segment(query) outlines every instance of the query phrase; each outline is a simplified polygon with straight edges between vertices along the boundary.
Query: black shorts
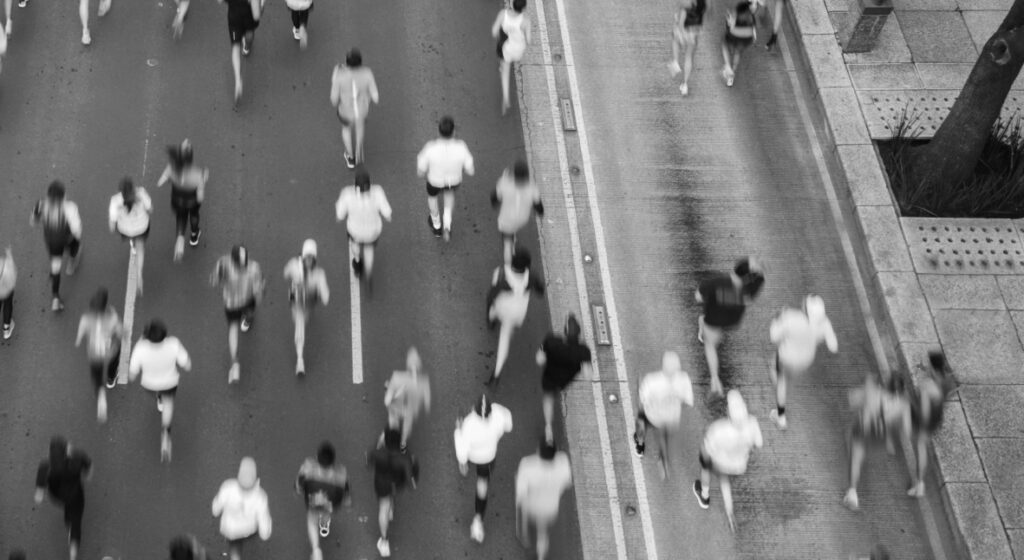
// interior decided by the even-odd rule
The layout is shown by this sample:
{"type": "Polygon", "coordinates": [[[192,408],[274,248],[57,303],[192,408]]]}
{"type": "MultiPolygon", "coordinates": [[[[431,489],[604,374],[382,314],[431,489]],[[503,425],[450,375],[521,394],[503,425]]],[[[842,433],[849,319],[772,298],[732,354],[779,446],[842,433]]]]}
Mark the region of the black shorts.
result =
{"type": "Polygon", "coordinates": [[[172,398],[176,396],[177,386],[170,389],[161,391],[157,391],[147,390],[148,392],[152,394],[154,398],[159,398],[163,396],[167,396],[172,398]]]}
{"type": "Polygon", "coordinates": [[[116,378],[120,357],[121,351],[119,347],[109,360],[90,360],[89,363],[91,379],[95,390],[98,391],[103,387],[106,380],[112,379],[116,378]]]}
{"type": "Polygon", "coordinates": [[[457,184],[445,187],[436,187],[427,182],[426,185],[426,191],[429,197],[433,197],[438,196],[442,191],[447,190],[451,190],[453,191],[461,185],[457,184]]]}
{"type": "Polygon", "coordinates": [[[171,204],[172,208],[176,214],[190,211],[199,208],[200,206],[196,190],[177,189],[172,187],[171,196],[171,204]]]}
{"type": "Polygon", "coordinates": [[[82,530],[82,522],[85,504],[84,497],[84,492],[82,494],[63,504],[64,508],[64,520],[66,525],[69,530],[69,540],[77,545],[81,542],[82,530]]]}
{"type": "Polygon", "coordinates": [[[470,462],[470,464],[475,466],[476,472],[478,478],[489,478],[491,475],[495,465],[495,461],[493,460],[486,464],[478,464],[470,462]]]}
{"type": "Polygon", "coordinates": [[[241,307],[235,309],[225,308],[225,315],[229,324],[235,322],[240,322],[244,317],[248,317],[252,315],[255,309],[255,300],[251,300],[241,307]]]}
{"type": "Polygon", "coordinates": [[[73,236],[69,235],[62,241],[47,242],[48,253],[50,257],[63,257],[64,253],[70,251],[76,242],[73,236]]]}
{"type": "Polygon", "coordinates": [[[244,10],[240,10],[238,15],[231,13],[229,7],[229,15],[228,24],[230,41],[232,45],[241,43],[244,36],[249,33],[253,32],[259,26],[259,22],[252,17],[251,11],[248,7],[244,10]]]}
{"type": "Polygon", "coordinates": [[[309,13],[313,8],[312,3],[306,10],[293,10],[289,9],[291,16],[293,27],[297,28],[306,26],[308,23],[309,13]]]}
{"type": "Polygon", "coordinates": [[[724,39],[727,46],[732,49],[742,51],[754,43],[754,37],[738,37],[734,35],[727,30],[724,39]]]}

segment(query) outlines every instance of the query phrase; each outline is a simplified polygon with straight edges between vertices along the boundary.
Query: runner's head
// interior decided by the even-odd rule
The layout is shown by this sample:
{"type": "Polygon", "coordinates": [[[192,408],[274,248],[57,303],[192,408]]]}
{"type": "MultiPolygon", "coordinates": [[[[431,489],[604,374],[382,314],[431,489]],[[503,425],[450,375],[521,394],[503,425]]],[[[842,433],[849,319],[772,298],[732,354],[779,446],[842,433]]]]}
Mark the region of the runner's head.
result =
{"type": "Polygon", "coordinates": [[[682,371],[680,358],[676,352],[672,351],[666,351],[663,355],[662,368],[662,372],[668,374],[674,374],[682,371]]]}
{"type": "Polygon", "coordinates": [[[525,248],[517,247],[511,259],[511,266],[513,270],[519,273],[525,272],[531,266],[531,257],[529,253],[525,248]]]}
{"type": "Polygon", "coordinates": [[[65,199],[66,191],[63,183],[58,180],[54,180],[49,186],[47,192],[47,197],[54,201],[59,201],[65,199]]]}
{"type": "Polygon", "coordinates": [[[89,310],[96,313],[101,313],[106,310],[108,303],[108,292],[106,288],[100,286],[90,300],[89,305],[89,310]]]}
{"type": "Polygon", "coordinates": [[[474,412],[482,418],[486,418],[490,416],[492,409],[490,399],[484,393],[474,407],[474,412]]]}
{"type": "Polygon", "coordinates": [[[51,469],[60,467],[64,465],[67,457],[69,444],[66,439],[61,436],[53,436],[50,441],[49,448],[49,460],[51,469]]]}
{"type": "Polygon", "coordinates": [[[176,536],[171,542],[169,546],[170,560],[194,560],[193,550],[191,540],[184,536],[176,536]]]}
{"type": "Polygon", "coordinates": [[[308,239],[304,241],[302,249],[302,259],[308,268],[312,268],[316,265],[317,255],[317,245],[314,239],[308,239]]]}
{"type": "Polygon", "coordinates": [[[357,49],[353,47],[346,55],[346,66],[353,68],[359,68],[362,64],[362,59],[361,52],[357,49]]]}
{"type": "Polygon", "coordinates": [[[193,160],[193,149],[190,142],[187,138],[182,141],[180,148],[180,152],[182,161],[184,165],[190,165],[193,160]]]}
{"type": "Polygon", "coordinates": [[[736,5],[736,13],[739,14],[750,12],[751,5],[748,0],[743,0],[736,5]]]}
{"type": "Polygon", "coordinates": [[[949,393],[956,389],[956,382],[951,369],[941,350],[933,350],[928,352],[929,363],[931,367],[931,376],[939,385],[944,395],[949,393]]]}
{"type": "Polygon", "coordinates": [[[155,343],[160,343],[167,337],[167,330],[165,324],[159,319],[153,319],[143,328],[143,335],[146,340],[155,343]]]}
{"type": "Polygon", "coordinates": [[[521,13],[525,9],[527,4],[526,0],[513,0],[512,5],[513,10],[517,12],[517,13],[521,13]]]}
{"type": "Polygon", "coordinates": [[[237,479],[240,486],[245,490],[249,490],[255,487],[258,482],[256,463],[252,457],[243,457],[240,463],[237,479]]]}
{"type": "Polygon", "coordinates": [[[421,359],[416,348],[414,347],[410,347],[407,353],[406,364],[408,371],[415,373],[419,371],[422,367],[421,359]]]}
{"type": "Polygon", "coordinates": [[[567,318],[564,330],[567,339],[571,341],[578,341],[581,331],[580,326],[574,314],[570,313],[567,318]]]}
{"type": "Polygon", "coordinates": [[[387,428],[384,433],[385,447],[390,450],[399,450],[401,446],[401,432],[397,429],[387,428]]]}
{"type": "Polygon", "coordinates": [[[549,461],[555,458],[557,448],[553,442],[547,442],[546,438],[542,438],[540,445],[539,452],[539,456],[543,459],[549,461]]]}
{"type": "Polygon", "coordinates": [[[749,417],[746,405],[743,398],[738,390],[732,388],[727,395],[727,405],[728,415],[731,421],[738,423],[745,422],[749,417]]]}
{"type": "Polygon", "coordinates": [[[324,440],[318,448],[317,457],[317,461],[319,465],[326,468],[333,466],[335,459],[335,450],[332,444],[324,440]]]}
{"type": "Polygon", "coordinates": [[[370,177],[367,171],[362,167],[356,170],[354,182],[357,188],[362,192],[367,192],[370,188],[370,177]]]}
{"type": "Polygon", "coordinates": [[[248,264],[248,253],[246,248],[241,245],[237,245],[232,248],[231,255],[231,260],[237,267],[246,267],[248,264]]]}
{"type": "Polygon", "coordinates": [[[122,196],[124,204],[130,209],[135,202],[136,198],[135,188],[131,178],[126,176],[120,181],[120,192],[122,196]]]}
{"type": "Polygon", "coordinates": [[[738,260],[734,268],[733,273],[741,282],[742,290],[747,297],[753,298],[757,297],[765,281],[764,271],[759,261],[753,257],[745,257],[738,260]]]}
{"type": "Polygon", "coordinates": [[[455,125],[452,117],[446,115],[441,118],[439,122],[438,128],[440,135],[444,138],[451,138],[453,134],[455,125]]]}
{"type": "Polygon", "coordinates": [[[529,180],[529,168],[527,162],[522,159],[517,159],[513,166],[513,177],[517,185],[525,185],[529,180]]]}

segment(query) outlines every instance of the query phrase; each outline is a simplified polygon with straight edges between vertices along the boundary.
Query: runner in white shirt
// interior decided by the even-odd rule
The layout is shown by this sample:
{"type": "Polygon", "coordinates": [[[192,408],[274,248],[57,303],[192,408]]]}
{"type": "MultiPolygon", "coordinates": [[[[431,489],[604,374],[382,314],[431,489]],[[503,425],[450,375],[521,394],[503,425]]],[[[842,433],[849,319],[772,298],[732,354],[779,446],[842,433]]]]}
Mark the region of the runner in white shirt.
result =
{"type": "Polygon", "coordinates": [[[511,264],[506,264],[496,268],[493,274],[487,302],[489,327],[493,328],[500,325],[495,369],[486,384],[497,384],[509,353],[512,335],[524,323],[532,293],[543,297],[545,290],[544,281],[530,270],[531,256],[525,248],[517,248],[511,260],[511,264]]]}
{"type": "Polygon", "coordinates": [[[144,188],[140,186],[135,186],[130,178],[126,177],[121,182],[119,192],[111,197],[109,206],[108,219],[110,231],[119,233],[125,239],[129,241],[131,253],[135,255],[135,259],[137,279],[137,290],[140,296],[143,291],[143,269],[145,253],[145,241],[148,237],[150,229],[150,216],[152,212],[152,200],[144,188]]]}
{"type": "Polygon", "coordinates": [[[475,507],[475,514],[470,528],[471,538],[477,542],[483,542],[484,538],[483,516],[487,505],[487,493],[490,476],[493,469],[499,440],[507,433],[511,432],[513,427],[512,415],[508,409],[499,404],[491,402],[484,394],[470,413],[463,419],[457,421],[454,436],[455,451],[459,466],[460,473],[465,477],[468,472],[468,462],[475,466],[477,477],[475,507]]]}
{"type": "Polygon", "coordinates": [[[499,206],[497,225],[503,240],[504,261],[507,265],[511,260],[517,232],[528,225],[534,213],[543,217],[544,211],[539,189],[531,179],[527,163],[521,159],[516,161],[511,171],[506,169],[498,181],[492,196],[492,206],[499,206]]]}
{"type": "Polygon", "coordinates": [[[305,374],[304,355],[305,329],[312,311],[318,302],[326,306],[331,298],[325,272],[317,263],[317,245],[313,239],[306,239],[303,245],[301,256],[290,259],[284,270],[284,277],[289,283],[289,297],[295,329],[294,341],[297,355],[296,376],[305,374]]]}
{"type": "Polygon", "coordinates": [[[161,461],[170,461],[171,457],[170,427],[173,419],[174,399],[180,379],[180,370],[190,371],[191,367],[190,357],[181,342],[175,337],[167,335],[167,330],[162,321],[155,319],[144,327],[143,336],[136,344],[132,351],[129,367],[129,380],[133,382],[141,376],[140,385],[155,395],[158,409],[161,413],[161,461]]]}
{"type": "Polygon", "coordinates": [[[336,213],[337,221],[346,221],[353,270],[357,277],[365,277],[371,288],[374,248],[383,228],[383,220],[391,221],[392,211],[382,187],[377,184],[371,184],[369,174],[361,168],[355,173],[355,184],[343,188],[336,203],[336,213]]]}
{"type": "Polygon", "coordinates": [[[636,430],[634,434],[635,454],[639,457],[643,456],[645,449],[647,428],[651,427],[657,430],[659,437],[659,458],[663,478],[667,478],[670,460],[669,443],[681,423],[682,405],[693,406],[693,395],[692,386],[687,373],[682,370],[679,357],[675,352],[666,351],[663,356],[661,370],[646,374],[640,382],[639,391],[639,408],[636,421],[636,430]]]}
{"type": "Polygon", "coordinates": [[[556,450],[555,444],[542,441],[539,453],[525,457],[520,461],[516,476],[516,486],[517,526],[521,539],[527,535],[530,524],[536,528],[536,548],[538,560],[546,560],[549,546],[549,528],[557,520],[561,495],[572,486],[571,466],[567,453],[556,450]]]}
{"type": "MultiPolygon", "coordinates": [[[[416,347],[410,347],[407,353],[406,366],[406,371],[394,371],[390,379],[387,383],[384,404],[388,411],[388,429],[401,431],[400,449],[404,454],[407,448],[408,440],[414,423],[422,411],[429,413],[431,401],[430,380],[422,371],[422,363],[416,347]]],[[[380,446],[384,445],[384,433],[381,434],[380,446]]]]}
{"type": "Polygon", "coordinates": [[[788,382],[804,374],[814,362],[818,346],[824,341],[830,352],[835,354],[838,350],[838,343],[833,328],[825,312],[825,306],[821,296],[809,295],[805,297],[802,310],[784,308],[772,322],[770,328],[770,340],[777,348],[774,360],[770,368],[770,377],[776,387],[777,405],[776,410],[771,411],[770,417],[782,430],[787,426],[785,412],[788,382]]]}
{"type": "Polygon", "coordinates": [[[454,122],[450,116],[443,116],[439,122],[438,129],[441,137],[427,142],[417,157],[417,172],[420,177],[426,176],[426,189],[428,198],[429,224],[435,236],[442,236],[442,227],[445,241],[450,240],[455,189],[461,185],[464,173],[471,176],[474,174],[474,160],[464,140],[453,138],[454,122]],[[443,194],[444,214],[440,215],[437,198],[439,194],[443,194]]]}

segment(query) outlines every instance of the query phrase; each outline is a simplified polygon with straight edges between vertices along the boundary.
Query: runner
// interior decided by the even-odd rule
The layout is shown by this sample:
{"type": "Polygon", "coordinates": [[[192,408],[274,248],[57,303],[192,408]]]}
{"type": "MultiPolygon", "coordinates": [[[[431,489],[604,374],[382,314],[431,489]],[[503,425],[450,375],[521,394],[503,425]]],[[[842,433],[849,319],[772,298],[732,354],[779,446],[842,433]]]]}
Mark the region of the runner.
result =
{"type": "Polygon", "coordinates": [[[201,544],[196,537],[189,535],[180,535],[171,540],[169,547],[169,560],[206,560],[207,557],[205,549],[201,544]]]}
{"type": "Polygon", "coordinates": [[[228,554],[230,560],[240,560],[243,544],[258,534],[263,541],[270,539],[272,528],[272,521],[269,510],[267,493],[260,487],[255,460],[250,457],[243,457],[240,463],[237,478],[228,479],[223,482],[212,503],[212,515],[220,518],[220,533],[228,541],[228,554]]]}
{"type": "Polygon", "coordinates": [[[682,370],[679,357],[675,352],[667,351],[663,354],[662,369],[645,375],[641,381],[638,392],[639,408],[636,421],[636,430],[633,437],[635,445],[634,449],[636,457],[642,457],[645,451],[647,427],[655,428],[659,436],[659,460],[663,479],[668,478],[670,459],[669,442],[678,430],[681,421],[682,405],[693,406],[693,392],[688,374],[682,370]]]}
{"type": "Polygon", "coordinates": [[[486,510],[489,481],[494,467],[498,443],[505,434],[512,432],[513,424],[511,412],[501,404],[493,403],[483,394],[473,409],[465,418],[457,420],[454,435],[455,454],[459,464],[459,470],[463,477],[468,474],[468,462],[475,467],[477,477],[476,486],[475,513],[470,529],[471,538],[481,544],[484,539],[483,516],[486,510]]]}
{"type": "Polygon", "coordinates": [[[175,17],[171,25],[173,37],[179,40],[183,33],[184,27],[184,21],[187,17],[190,4],[190,0],[175,0],[176,8],[175,17]]]}
{"type": "Polygon", "coordinates": [[[311,312],[319,301],[325,307],[331,297],[324,270],[317,263],[317,245],[313,239],[306,239],[303,244],[301,256],[290,259],[284,270],[284,277],[290,284],[289,294],[295,331],[294,339],[297,357],[296,368],[296,375],[305,375],[304,355],[305,332],[311,312]]]}
{"type": "Polygon", "coordinates": [[[504,259],[505,264],[510,264],[517,232],[530,223],[534,211],[539,216],[544,216],[544,209],[539,190],[535,182],[531,180],[528,164],[519,158],[513,166],[513,170],[506,169],[498,181],[491,198],[492,206],[499,206],[498,229],[503,241],[504,259]]]}
{"type": "Polygon", "coordinates": [[[731,487],[731,477],[741,475],[746,472],[751,450],[763,446],[763,440],[757,419],[749,415],[744,401],[738,390],[732,389],[727,394],[728,417],[713,421],[707,428],[699,457],[701,471],[700,478],[694,482],[693,491],[701,508],[708,509],[710,502],[710,482],[712,472],[719,478],[723,502],[731,530],[735,533],[735,523],[731,487]]]}
{"type": "Polygon", "coordinates": [[[776,44],[778,39],[778,35],[781,28],[782,20],[784,16],[783,13],[788,0],[774,0],[772,10],[771,8],[772,25],[773,27],[771,36],[765,46],[766,50],[771,51],[776,44]]]}
{"type": "Polygon", "coordinates": [[[64,309],[64,304],[60,297],[61,269],[67,256],[66,274],[73,275],[80,260],[82,224],[77,204],[66,199],[65,186],[59,181],[53,181],[48,188],[46,197],[36,203],[29,222],[33,225],[42,223],[44,237],[50,257],[50,274],[52,297],[52,311],[60,311],[64,309]]]}
{"type": "Polygon", "coordinates": [[[735,72],[740,60],[741,53],[754,42],[756,35],[756,25],[749,0],[741,0],[736,6],[734,11],[727,12],[727,28],[722,46],[722,52],[724,63],[722,75],[728,88],[734,84],[735,72]]]}
{"type": "Polygon", "coordinates": [[[502,91],[502,115],[506,114],[510,107],[510,93],[511,67],[512,63],[519,63],[531,38],[531,23],[529,19],[524,13],[526,6],[526,0],[512,0],[512,7],[502,9],[498,14],[492,26],[491,34],[497,41],[497,53],[500,60],[499,67],[502,91]]]}
{"type": "Polygon", "coordinates": [[[706,8],[706,0],[681,0],[677,10],[673,29],[672,44],[673,59],[668,65],[673,78],[681,72],[683,73],[683,81],[679,88],[680,92],[685,96],[689,94],[688,83],[692,71],[695,52],[706,8]],[[681,70],[679,63],[679,55],[681,50],[684,55],[684,64],[681,70]]]}
{"type": "Polygon", "coordinates": [[[956,389],[955,381],[943,354],[939,351],[933,351],[928,353],[929,363],[928,376],[920,380],[910,394],[910,411],[917,458],[917,479],[908,491],[909,496],[922,498],[925,493],[924,479],[927,467],[928,453],[928,446],[935,431],[941,427],[943,419],[943,404],[947,396],[956,389]]]}
{"type": "Polygon", "coordinates": [[[144,327],[142,338],[137,342],[132,350],[129,368],[129,380],[133,382],[141,376],[140,385],[155,396],[157,409],[161,414],[161,462],[171,460],[171,444],[170,433],[174,409],[174,400],[179,383],[181,370],[191,371],[190,357],[178,338],[168,335],[166,327],[160,319],[154,319],[144,327]]]}
{"type": "Polygon", "coordinates": [[[306,50],[308,42],[308,36],[307,29],[309,14],[313,7],[313,0],[285,0],[289,9],[293,26],[293,38],[298,41],[301,50],[306,50]]]}
{"type": "Polygon", "coordinates": [[[385,558],[390,557],[390,544],[388,538],[388,527],[394,515],[394,498],[398,491],[409,481],[415,490],[419,468],[416,459],[400,452],[401,435],[397,430],[386,429],[383,447],[370,450],[367,456],[368,464],[374,469],[374,488],[379,504],[378,521],[381,535],[377,543],[379,554],[385,558]]]}
{"type": "Polygon", "coordinates": [[[865,458],[868,443],[884,441],[889,452],[895,453],[894,437],[905,438],[909,437],[912,429],[910,406],[901,378],[893,374],[884,387],[879,385],[875,376],[869,374],[866,378],[864,387],[854,389],[850,391],[849,400],[853,414],[850,436],[850,485],[844,497],[844,504],[852,510],[859,510],[859,500],[857,492],[861,470],[865,458]]]}
{"type": "Polygon", "coordinates": [[[464,173],[471,176],[474,174],[474,160],[464,140],[453,138],[455,124],[451,116],[445,116],[440,119],[438,127],[440,137],[427,142],[417,156],[417,172],[420,177],[426,177],[426,186],[429,214],[429,224],[435,236],[442,236],[442,225],[445,242],[450,240],[455,189],[461,185],[464,173]],[[443,216],[439,211],[438,196],[443,194],[444,208],[443,216]]]}
{"type": "Polygon", "coordinates": [[[523,248],[517,248],[511,259],[511,263],[500,266],[494,270],[487,303],[489,323],[492,329],[500,323],[499,337],[495,370],[487,382],[488,385],[497,383],[509,352],[513,331],[523,325],[528,308],[531,291],[542,297],[545,291],[543,281],[530,271],[531,259],[529,252],[523,248]]]}
{"type": "Polygon", "coordinates": [[[129,241],[131,253],[135,256],[138,294],[141,296],[143,292],[143,271],[145,252],[145,241],[148,237],[150,228],[150,216],[152,212],[152,200],[144,188],[140,186],[135,186],[130,178],[126,177],[120,183],[120,192],[112,196],[109,207],[108,219],[110,231],[119,233],[125,239],[129,241]]]}
{"type": "Polygon", "coordinates": [[[15,325],[13,317],[14,294],[17,278],[17,269],[12,254],[10,246],[6,247],[4,256],[0,260],[0,323],[2,323],[2,331],[3,339],[7,340],[11,338],[15,325]]]}
{"type": "Polygon", "coordinates": [[[84,481],[92,477],[92,462],[88,455],[72,447],[62,436],[55,436],[50,439],[49,450],[49,459],[41,462],[37,470],[36,485],[34,499],[37,504],[41,504],[47,492],[51,499],[63,507],[65,524],[68,529],[69,560],[76,560],[82,537],[82,520],[85,506],[84,481]]]}
{"type": "MultiPolygon", "coordinates": [[[[83,45],[91,45],[91,38],[88,25],[89,4],[89,0],[79,0],[79,16],[82,26],[82,36],[81,40],[83,45]]],[[[111,0],[99,0],[97,12],[97,17],[104,17],[109,11],[111,7],[111,0]]],[[[19,7],[24,7],[27,2],[19,1],[19,7]]]]}
{"type": "Polygon", "coordinates": [[[336,216],[338,223],[346,219],[350,253],[353,257],[351,264],[355,275],[366,279],[368,285],[372,290],[372,274],[374,258],[374,249],[382,231],[383,225],[382,219],[391,221],[392,211],[382,187],[377,184],[371,184],[369,173],[361,167],[355,172],[355,184],[343,188],[336,203],[336,216]]]}
{"type": "MultiPolygon", "coordinates": [[[[4,4],[5,26],[4,25],[5,36],[3,39],[6,51],[6,42],[12,32],[12,20],[11,16],[12,10],[13,0],[4,0],[4,4]]],[[[24,0],[19,3],[19,7],[25,7],[24,0]]]]}
{"type": "Polygon", "coordinates": [[[429,413],[431,398],[429,377],[422,373],[422,363],[416,347],[410,347],[407,353],[406,371],[394,371],[390,379],[386,384],[384,403],[388,411],[388,429],[399,430],[401,434],[400,449],[405,454],[412,427],[422,410],[429,413]]]}
{"type": "Polygon", "coordinates": [[[726,330],[735,328],[739,325],[746,307],[758,294],[764,283],[764,272],[755,258],[741,258],[729,275],[717,275],[700,283],[695,300],[703,306],[703,312],[698,319],[698,340],[703,343],[710,374],[710,393],[721,395],[723,390],[719,375],[719,362],[717,349],[721,344],[726,330]]]}
{"type": "Polygon", "coordinates": [[[193,150],[189,140],[185,138],[179,146],[168,146],[169,161],[156,186],[161,187],[169,180],[171,184],[171,205],[176,217],[176,239],[174,251],[174,262],[179,262],[183,256],[186,230],[190,232],[189,245],[197,246],[201,235],[199,210],[205,195],[205,187],[209,177],[209,170],[195,165],[193,161],[193,150]]]}
{"type": "Polygon", "coordinates": [[[365,130],[365,123],[371,101],[375,104],[379,103],[379,94],[373,73],[369,68],[362,65],[362,57],[359,49],[352,49],[347,53],[345,65],[335,65],[332,75],[332,86],[330,96],[331,103],[336,108],[342,127],[342,138],[345,151],[344,157],[347,166],[350,170],[364,161],[363,145],[365,130]]]}
{"type": "Polygon", "coordinates": [[[571,465],[567,453],[557,450],[553,442],[542,441],[538,454],[525,456],[520,461],[516,476],[516,501],[518,525],[517,529],[522,540],[526,537],[531,525],[536,529],[536,548],[538,560],[546,560],[549,547],[549,529],[555,522],[558,516],[560,499],[563,493],[572,487],[571,465]]]}
{"type": "Polygon", "coordinates": [[[19,549],[14,549],[8,556],[8,560],[26,560],[26,554],[23,550],[19,549]]]}
{"type": "Polygon", "coordinates": [[[229,383],[237,383],[240,379],[240,365],[238,359],[238,347],[239,331],[246,332],[250,329],[256,305],[261,301],[265,284],[259,264],[249,259],[248,252],[244,246],[236,245],[229,254],[219,259],[211,276],[212,286],[223,285],[223,297],[228,328],[229,351],[232,363],[229,373],[229,383]]]}
{"type": "Polygon", "coordinates": [[[108,291],[100,287],[90,301],[89,308],[81,317],[76,340],[76,347],[80,346],[84,339],[86,343],[86,352],[89,363],[90,372],[97,400],[97,419],[101,424],[107,421],[107,400],[106,389],[113,389],[116,385],[122,338],[124,333],[120,318],[115,308],[108,304],[108,291]]]}
{"type": "Polygon", "coordinates": [[[569,313],[564,329],[564,337],[552,332],[547,335],[536,355],[536,362],[542,369],[541,385],[543,394],[542,405],[545,423],[545,441],[550,443],[554,442],[552,424],[555,402],[559,395],[575,378],[585,368],[585,378],[592,378],[591,350],[580,341],[580,326],[574,314],[569,313]]]}
{"type": "Polygon", "coordinates": [[[349,487],[346,468],[340,464],[335,465],[335,448],[325,440],[318,449],[316,458],[307,458],[300,467],[295,484],[296,490],[304,498],[307,510],[307,529],[312,551],[311,560],[322,560],[323,556],[320,546],[320,538],[329,536],[332,511],[343,503],[350,504],[349,487]]]}
{"type": "Polygon", "coordinates": [[[777,408],[770,412],[770,418],[782,429],[786,429],[787,423],[785,414],[788,383],[803,375],[814,362],[818,346],[824,341],[831,354],[838,352],[838,343],[833,328],[825,312],[825,306],[821,296],[809,295],[804,298],[802,310],[784,308],[772,322],[770,328],[770,340],[777,347],[774,359],[769,369],[770,377],[776,388],[777,408]]]}
{"type": "Polygon", "coordinates": [[[228,26],[231,45],[231,59],[235,81],[234,100],[236,104],[241,96],[243,89],[241,70],[241,55],[249,55],[254,37],[254,33],[259,24],[263,6],[264,0],[218,0],[219,3],[227,2],[228,8],[228,26]]]}

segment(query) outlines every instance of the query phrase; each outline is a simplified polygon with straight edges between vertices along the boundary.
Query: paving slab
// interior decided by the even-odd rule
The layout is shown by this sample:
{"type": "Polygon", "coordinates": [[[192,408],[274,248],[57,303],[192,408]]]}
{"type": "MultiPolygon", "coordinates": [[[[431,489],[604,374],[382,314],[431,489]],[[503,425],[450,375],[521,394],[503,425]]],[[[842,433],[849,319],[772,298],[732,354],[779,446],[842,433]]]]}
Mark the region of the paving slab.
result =
{"type": "Polygon", "coordinates": [[[976,438],[1019,438],[1024,437],[1024,417],[1019,412],[1019,403],[1024,401],[1024,385],[1005,385],[995,386],[973,385],[962,385],[959,391],[966,419],[972,435],[976,438]]]}
{"type": "Polygon", "coordinates": [[[960,383],[973,384],[1004,385],[1024,382],[1024,353],[1013,322],[1008,311],[987,310],[935,310],[934,315],[935,326],[948,360],[960,383]]]}
{"type": "Polygon", "coordinates": [[[939,479],[944,484],[954,482],[987,482],[986,476],[974,444],[961,403],[954,401],[947,401],[944,405],[944,418],[942,427],[933,437],[934,450],[937,458],[936,467],[939,473],[939,479]]]}
{"type": "Polygon", "coordinates": [[[982,274],[1004,275],[1024,272],[1024,244],[1012,220],[957,218],[900,218],[916,271],[922,274],[957,274],[961,275],[982,274]]]}
{"type": "Polygon", "coordinates": [[[858,206],[855,211],[871,254],[871,262],[875,272],[890,271],[912,271],[913,267],[894,208],[890,205],[883,206],[858,206]]]}
{"type": "Polygon", "coordinates": [[[931,309],[985,309],[998,310],[1005,309],[1002,294],[996,281],[996,277],[991,275],[957,275],[921,274],[919,280],[923,291],[931,309]]]}
{"type": "Polygon", "coordinates": [[[1012,560],[1013,557],[1006,534],[988,484],[982,483],[949,483],[942,489],[956,523],[960,528],[964,543],[970,558],[982,560],[1012,560]]]}
{"type": "Polygon", "coordinates": [[[850,0],[825,0],[825,4],[826,8],[829,12],[837,11],[841,12],[845,12],[849,11],[850,7],[850,0]]]}
{"type": "Polygon", "coordinates": [[[920,63],[916,63],[918,74],[925,89],[961,89],[965,83],[973,67],[973,63],[920,63]]]}
{"type": "Polygon", "coordinates": [[[1014,0],[957,0],[958,4],[958,8],[962,11],[967,12],[977,10],[993,10],[1002,11],[1005,15],[1013,4],[1014,0]]]}
{"type": "Polygon", "coordinates": [[[819,95],[826,110],[829,128],[833,142],[837,145],[850,144],[870,144],[870,139],[856,95],[852,88],[844,87],[837,88],[823,88],[819,90],[819,95]]]}
{"type": "Polygon", "coordinates": [[[1024,310],[1024,276],[998,276],[997,280],[1006,308],[1012,310],[1024,310]]]}
{"type": "Polygon", "coordinates": [[[918,11],[922,10],[933,11],[953,11],[957,9],[957,0],[900,0],[895,3],[895,11],[918,11]]]}
{"type": "Polygon", "coordinates": [[[1024,529],[1007,529],[1007,535],[1009,536],[1011,549],[1015,558],[1019,559],[1024,558],[1024,529]]]}
{"type": "MultiPolygon", "coordinates": [[[[868,53],[844,53],[844,60],[848,63],[876,63],[913,62],[910,50],[904,38],[900,23],[896,17],[890,16],[883,27],[875,47],[868,53]]],[[[829,15],[841,44],[845,44],[854,24],[853,19],[848,12],[830,12],[829,15]]]]}
{"type": "Polygon", "coordinates": [[[1006,528],[1024,528],[1024,438],[977,438],[976,443],[1003,523],[1006,528]]]}
{"type": "Polygon", "coordinates": [[[915,62],[974,62],[978,54],[963,18],[959,12],[915,11],[911,12],[896,12],[906,41],[915,62]]]}
{"type": "Polygon", "coordinates": [[[875,149],[874,145],[843,145],[836,148],[844,172],[854,205],[859,206],[879,206],[892,205],[892,198],[875,149]]]}
{"type": "Polygon", "coordinates": [[[833,87],[847,87],[851,85],[849,73],[846,66],[842,60],[841,49],[833,34],[826,35],[804,35],[803,41],[816,88],[833,87]]]}
{"type": "Polygon", "coordinates": [[[984,45],[998,28],[1007,14],[1006,10],[978,10],[966,12],[962,14],[963,19],[969,31],[970,36],[978,52],[981,52],[984,45]]]}
{"type": "Polygon", "coordinates": [[[917,275],[912,272],[878,272],[877,277],[887,304],[890,319],[893,324],[899,342],[917,342],[937,344],[938,338],[925,300],[917,280],[917,275]]]}
{"type": "Polygon", "coordinates": [[[811,1],[790,2],[788,6],[792,8],[800,33],[804,36],[820,34],[823,35],[834,36],[835,31],[831,24],[829,14],[825,4],[822,0],[815,0],[811,1]]]}
{"type": "Polygon", "coordinates": [[[892,89],[922,89],[924,85],[917,72],[915,65],[911,63],[873,63],[871,64],[851,64],[847,65],[855,88],[859,90],[892,89]]]}

